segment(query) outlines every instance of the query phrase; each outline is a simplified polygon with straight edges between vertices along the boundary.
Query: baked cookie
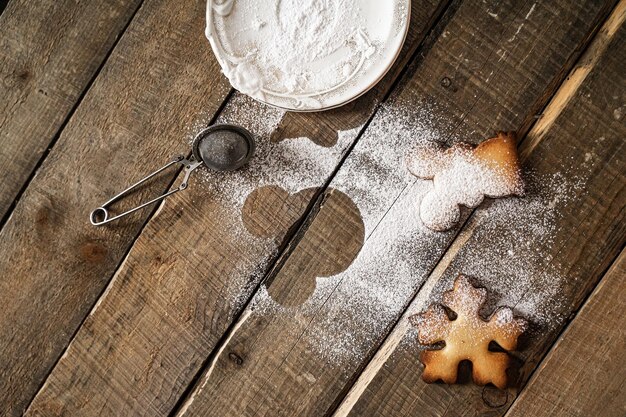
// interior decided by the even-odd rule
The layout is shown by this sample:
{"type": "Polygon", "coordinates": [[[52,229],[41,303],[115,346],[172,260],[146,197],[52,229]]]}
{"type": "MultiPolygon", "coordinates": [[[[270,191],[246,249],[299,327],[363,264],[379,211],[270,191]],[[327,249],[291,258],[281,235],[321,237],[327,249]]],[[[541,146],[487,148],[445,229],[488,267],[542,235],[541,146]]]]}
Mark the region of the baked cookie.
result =
{"type": "Polygon", "coordinates": [[[425,225],[434,231],[444,231],[454,226],[460,219],[460,204],[473,209],[480,204],[485,196],[493,198],[515,195],[523,196],[524,188],[516,145],[516,138],[513,132],[499,132],[497,136],[489,139],[476,146],[464,143],[458,143],[447,149],[437,145],[422,147],[413,152],[407,159],[408,170],[419,178],[433,180],[433,189],[426,194],[420,205],[420,216],[425,225]]]}
{"type": "Polygon", "coordinates": [[[488,345],[493,341],[508,352],[516,349],[518,337],[525,331],[527,324],[525,320],[513,317],[513,311],[507,307],[502,307],[496,310],[488,321],[484,321],[478,313],[486,300],[486,289],[474,287],[467,277],[460,275],[455,281],[453,289],[443,294],[442,303],[455,312],[457,317],[451,321],[441,305],[433,304],[423,313],[409,317],[410,322],[417,327],[419,343],[427,345],[444,342],[445,346],[438,350],[426,350],[421,353],[420,360],[425,367],[422,377],[425,382],[430,383],[441,380],[449,384],[456,383],[459,363],[464,360],[472,361],[473,381],[480,386],[490,383],[501,389],[507,388],[506,370],[509,366],[510,358],[506,352],[491,352],[488,345]]]}

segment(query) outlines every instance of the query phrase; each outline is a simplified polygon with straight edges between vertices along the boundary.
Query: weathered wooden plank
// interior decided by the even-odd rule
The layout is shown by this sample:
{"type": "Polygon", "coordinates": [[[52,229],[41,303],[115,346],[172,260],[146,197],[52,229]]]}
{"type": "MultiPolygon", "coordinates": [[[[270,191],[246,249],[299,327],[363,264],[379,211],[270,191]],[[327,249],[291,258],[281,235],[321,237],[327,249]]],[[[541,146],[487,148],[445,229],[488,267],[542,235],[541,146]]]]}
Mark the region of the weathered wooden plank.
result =
{"type": "Polygon", "coordinates": [[[491,304],[515,306],[517,312],[531,319],[531,328],[521,345],[518,360],[524,362],[518,372],[520,381],[525,381],[552,343],[566,320],[576,309],[626,242],[626,224],[624,220],[626,169],[624,146],[626,128],[622,114],[625,76],[622,70],[626,56],[623,46],[626,35],[623,21],[626,2],[621,2],[544,113],[546,120],[535,125],[521,146],[525,166],[535,172],[534,178],[544,179],[539,200],[531,193],[509,208],[502,210],[506,202],[499,200],[478,210],[422,288],[407,312],[362,374],[335,415],[339,416],[470,415],[503,415],[517,394],[515,388],[503,391],[471,384],[455,385],[425,384],[421,379],[422,367],[418,362],[419,347],[416,341],[416,334],[407,321],[408,316],[424,309],[444,291],[459,273],[474,275],[480,285],[494,291],[491,304]],[[553,187],[545,180],[562,177],[570,179],[553,187]]]}
{"type": "Polygon", "coordinates": [[[38,163],[70,114],[123,30],[141,3],[141,0],[120,0],[112,2],[81,2],[74,0],[49,0],[34,2],[23,0],[10,1],[0,18],[0,77],[4,80],[0,85],[0,164],[2,168],[2,180],[0,184],[0,219],[3,219],[38,163]]]}
{"type": "Polygon", "coordinates": [[[290,227],[300,217],[315,194],[310,188],[323,185],[358,133],[358,129],[374,111],[378,100],[387,93],[445,3],[431,0],[414,6],[409,39],[397,64],[377,88],[348,107],[318,115],[286,115],[235,93],[223,112],[219,120],[240,123],[255,133],[258,139],[256,157],[244,170],[227,174],[205,172],[193,180],[189,189],[167,202],[147,225],[109,286],[28,410],[27,415],[93,415],[106,414],[161,415],[169,413],[206,358],[229,326],[273,260],[282,241],[291,234],[290,227]],[[264,195],[288,217],[283,221],[250,221],[248,227],[271,238],[256,238],[243,227],[242,214],[245,197],[261,185],[275,185],[264,195]],[[295,125],[314,135],[294,139],[295,125]],[[324,137],[331,130],[337,141],[324,137]],[[278,187],[286,189],[295,195],[291,196],[278,187]]]}
{"type": "Polygon", "coordinates": [[[626,310],[626,252],[622,250],[622,254],[603,278],[588,300],[549,353],[506,415],[507,417],[526,416],[587,416],[620,417],[626,413],[626,369],[623,365],[626,361],[626,332],[623,326],[621,313],[626,310]]]}
{"type": "Polygon", "coordinates": [[[178,415],[263,416],[286,415],[325,415],[334,408],[341,394],[402,312],[456,233],[432,233],[417,222],[415,205],[430,187],[407,174],[402,161],[419,137],[446,139],[452,136],[476,142],[495,130],[523,127],[554,91],[553,86],[562,79],[578,56],[577,52],[610,9],[610,5],[590,2],[573,7],[568,3],[523,4],[519,2],[466,2],[450,16],[441,36],[411,71],[402,89],[372,122],[331,184],[335,190],[327,193],[307,220],[307,227],[301,230],[299,243],[289,249],[266,283],[268,289],[258,293],[210,362],[197,388],[183,405],[178,415]],[[326,211],[344,213],[346,224],[354,223],[354,218],[339,208],[338,195],[347,195],[355,201],[363,217],[365,228],[365,247],[347,271],[333,277],[318,279],[316,291],[303,305],[295,307],[310,291],[310,281],[302,278],[320,265],[319,252],[333,239],[343,239],[346,233],[329,220],[326,211]]]}
{"type": "MultiPolygon", "coordinates": [[[[21,415],[104,288],[138,232],[149,211],[138,214],[109,228],[94,228],[88,221],[89,211],[178,152],[188,152],[189,127],[194,124],[201,125],[211,118],[230,90],[202,33],[205,5],[192,0],[177,2],[151,0],[144,3],[90,90],[74,114],[0,233],[0,392],[3,415],[21,415]]],[[[152,187],[129,197],[128,205],[133,204],[158,192],[152,187]]],[[[164,190],[175,174],[171,173],[169,178],[161,178],[152,185],[164,190]]]]}

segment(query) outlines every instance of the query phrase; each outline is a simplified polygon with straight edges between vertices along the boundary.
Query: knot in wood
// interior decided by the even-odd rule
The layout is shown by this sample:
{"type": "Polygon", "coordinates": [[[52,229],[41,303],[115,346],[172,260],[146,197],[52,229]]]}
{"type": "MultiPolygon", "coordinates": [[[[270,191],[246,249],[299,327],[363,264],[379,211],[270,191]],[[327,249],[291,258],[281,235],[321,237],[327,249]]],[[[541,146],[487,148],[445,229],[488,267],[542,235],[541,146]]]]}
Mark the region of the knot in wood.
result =
{"type": "Polygon", "coordinates": [[[238,366],[240,366],[243,364],[243,360],[240,356],[233,352],[230,352],[228,356],[230,360],[238,366]]]}

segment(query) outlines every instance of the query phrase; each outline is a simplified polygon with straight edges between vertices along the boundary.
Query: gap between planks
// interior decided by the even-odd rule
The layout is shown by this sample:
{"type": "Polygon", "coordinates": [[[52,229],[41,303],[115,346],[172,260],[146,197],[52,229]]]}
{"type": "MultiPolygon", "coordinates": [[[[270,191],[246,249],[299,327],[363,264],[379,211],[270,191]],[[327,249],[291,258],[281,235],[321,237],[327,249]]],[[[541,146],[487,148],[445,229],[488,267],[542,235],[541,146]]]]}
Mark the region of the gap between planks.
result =
{"type": "MultiPolygon", "coordinates": [[[[123,257],[123,259],[117,266],[112,274],[113,278],[109,281],[90,309],[90,313],[84,318],[74,334],[53,366],[38,391],[38,394],[46,384],[50,374],[54,369],[59,360],[64,357],[67,353],[68,348],[87,317],[91,316],[99,307],[103,299],[111,288],[116,276],[122,268],[136,240],[141,234],[144,228],[155,216],[164,205],[160,205],[148,216],[140,229],[138,234],[131,240],[130,245],[123,257]]],[[[391,88],[383,96],[384,101],[391,93],[408,68],[408,64],[402,68],[402,70],[395,78],[391,88]]],[[[222,103],[220,107],[213,117],[212,124],[218,118],[222,110],[230,100],[232,93],[232,89],[231,92],[222,103]]],[[[419,48],[409,55],[408,62],[414,61],[415,56],[422,51],[419,48]]],[[[435,13],[436,17],[444,13],[445,7],[440,6],[439,13],[435,13]]],[[[374,113],[370,116],[369,120],[373,119],[378,107],[374,107],[374,113]]],[[[176,180],[177,176],[173,175],[172,183],[176,180]]],[[[441,5],[446,6],[448,2],[441,2],[441,5]]],[[[432,26],[432,22],[429,22],[428,28],[432,26]]],[[[319,195],[323,198],[323,192],[319,195]]],[[[420,45],[420,42],[415,43],[420,45]]],[[[31,404],[33,399],[30,400],[31,404]]]]}
{"type": "MultiPolygon", "coordinates": [[[[27,176],[10,204],[4,213],[0,213],[0,232],[10,218],[15,208],[37,174],[43,163],[54,147],[68,123],[72,118],[86,95],[90,90],[95,81],[99,76],[101,71],[108,61],[111,55],[133,21],[138,12],[142,7],[145,0],[140,0],[139,3],[130,15],[128,20],[116,37],[108,51],[104,55],[101,62],[78,96],[75,102],[70,108],[54,134],[46,146],[40,157],[36,162],[30,172],[27,176]]],[[[9,0],[4,1],[0,0],[0,17],[8,4],[9,0]]]]}
{"type": "Polygon", "coordinates": [[[0,17],[6,8],[8,4],[9,0],[0,0],[0,17]]]}
{"type": "MultiPolygon", "coordinates": [[[[595,29],[595,26],[594,29],[590,31],[590,36],[583,42],[581,42],[581,48],[579,49],[584,49],[584,46],[588,44],[589,40],[593,37],[593,33],[595,29]]],[[[560,82],[556,81],[554,84],[554,86],[550,86],[550,88],[548,88],[548,91],[554,91],[559,86],[560,82]]],[[[580,53],[573,53],[572,56],[571,60],[568,60],[568,62],[573,61],[577,61],[575,60],[579,57],[580,53]]],[[[564,76],[567,72],[567,68],[566,68],[562,71],[564,76]]],[[[559,80],[562,80],[562,77],[560,75],[556,78],[559,80]]],[[[566,67],[571,68],[571,67],[572,66],[567,63],[566,67]]]]}
{"type": "Polygon", "coordinates": [[[590,46],[581,58],[578,64],[570,73],[565,81],[553,97],[543,113],[541,118],[537,121],[527,136],[526,142],[529,142],[520,153],[522,161],[530,154],[541,141],[550,127],[565,108],[578,90],[591,71],[596,65],[599,59],[603,56],[616,33],[623,23],[626,16],[626,1],[622,0],[615,6],[613,11],[597,34],[590,46]]]}
{"type": "MultiPolygon", "coordinates": [[[[249,310],[245,310],[244,314],[236,321],[236,325],[226,333],[227,337],[223,342],[217,345],[219,349],[210,362],[205,375],[210,376],[219,358],[227,346],[232,337],[234,336],[237,331],[246,321],[253,312],[249,310]]],[[[178,414],[183,415],[192,403],[196,395],[200,394],[203,391],[208,381],[207,377],[204,382],[196,388],[194,383],[189,385],[194,387],[193,391],[188,398],[180,408],[178,414]]],[[[171,416],[176,412],[176,406],[172,411],[171,416]]],[[[184,394],[181,398],[186,398],[184,394]]]]}
{"type": "MultiPolygon", "coordinates": [[[[577,354],[585,354],[578,349],[580,345],[571,345],[573,338],[580,337],[581,329],[585,323],[593,324],[594,316],[598,316],[603,304],[612,305],[619,307],[620,300],[611,298],[617,298],[615,291],[619,294],[619,285],[620,275],[623,282],[626,267],[626,249],[622,249],[604,272],[597,285],[582,302],[582,306],[557,337],[557,342],[547,351],[545,356],[530,375],[527,383],[516,399],[505,412],[504,417],[510,417],[521,415],[525,402],[532,401],[533,389],[551,388],[545,381],[544,372],[556,371],[556,374],[568,371],[568,366],[575,366],[569,358],[575,358],[577,354]],[[553,359],[559,362],[558,369],[554,369],[553,359]],[[564,350],[569,348],[574,351],[566,355],[564,350]],[[607,293],[612,290],[613,294],[607,293]]],[[[605,384],[597,385],[597,379],[593,389],[582,395],[591,402],[586,404],[587,410],[594,409],[603,401],[608,400],[609,407],[618,405],[610,402],[607,396],[619,399],[611,389],[607,391],[605,384]],[[602,398],[602,393],[609,395],[602,398]]],[[[596,377],[601,378],[601,368],[607,362],[597,364],[589,363],[587,367],[579,367],[576,380],[582,374],[582,378],[596,377]],[[586,369],[592,369],[590,374],[585,375],[586,369]],[[595,376],[593,372],[599,368],[600,370],[595,376]]],[[[618,319],[612,317],[607,325],[609,329],[613,326],[611,330],[606,330],[609,334],[613,331],[621,334],[625,331],[619,326],[618,319]]],[[[550,412],[545,411],[545,415],[554,415],[559,406],[568,399],[562,396],[563,392],[559,391],[559,399],[561,403],[555,401],[550,412]]],[[[548,396],[541,398],[539,404],[533,403],[535,410],[546,404],[541,404],[555,399],[548,396]]],[[[591,355],[590,361],[596,360],[605,355],[607,350],[603,350],[602,355],[591,355]]],[[[563,414],[574,411],[572,408],[566,409],[562,408],[558,411],[563,414]]],[[[580,406],[581,399],[579,398],[571,403],[573,407],[580,406]]],[[[608,383],[612,377],[616,382],[620,378],[619,374],[607,377],[608,383]]],[[[569,388],[578,381],[571,379],[567,380],[569,388]]],[[[550,378],[558,384],[555,374],[550,374],[550,378]]],[[[621,397],[623,403],[622,407],[626,407],[626,397],[621,397]]],[[[576,410],[577,415],[583,415],[583,409],[576,410]]],[[[612,409],[617,412],[618,408],[612,409]]],[[[619,350],[619,345],[615,346],[619,350]]]]}
{"type": "MultiPolygon", "coordinates": [[[[131,252],[135,242],[139,237],[151,219],[159,214],[165,205],[165,200],[163,200],[150,210],[148,215],[144,220],[138,232],[130,244],[116,267],[111,279],[96,298],[95,302],[91,308],[89,313],[84,317],[76,328],[62,352],[50,368],[33,396],[29,400],[25,410],[29,409],[33,401],[46,386],[50,375],[56,367],[59,362],[67,356],[69,347],[87,319],[94,315],[113,286],[119,275],[122,272],[131,252]]],[[[222,102],[216,111],[208,125],[214,124],[233,95],[235,90],[231,89],[222,102]]],[[[168,185],[163,191],[169,190],[177,180],[183,168],[177,168],[168,185]]]]}
{"type": "Polygon", "coordinates": [[[442,3],[438,11],[434,14],[434,18],[428,23],[427,34],[419,44],[388,90],[377,104],[351,144],[346,151],[333,171],[316,193],[301,218],[297,221],[292,233],[286,237],[283,247],[276,256],[275,260],[271,262],[263,279],[258,283],[242,306],[229,327],[188,386],[176,405],[169,414],[170,417],[183,415],[193,402],[195,398],[205,386],[215,364],[233,336],[250,315],[249,307],[260,287],[279,272],[282,266],[314,220],[316,215],[321,209],[328,195],[328,188],[360,139],[377,115],[381,106],[392,96],[408,71],[420,61],[419,56],[424,57],[427,51],[432,47],[460,4],[460,0],[449,0],[442,3]]]}
{"type": "MultiPolygon", "coordinates": [[[[579,64],[572,69],[544,110],[543,115],[532,127],[520,145],[520,160],[524,161],[544,138],[546,133],[576,93],[599,59],[605,52],[615,34],[626,18],[626,0],[621,0],[616,6],[602,27],[597,33],[579,60],[579,64]]],[[[334,417],[347,417],[353,407],[397,347],[410,327],[408,316],[417,313],[410,308],[418,301],[425,299],[461,248],[471,238],[476,222],[465,228],[471,217],[469,215],[460,233],[459,233],[418,292],[389,334],[356,381],[335,412],[330,414],[334,417]]]]}

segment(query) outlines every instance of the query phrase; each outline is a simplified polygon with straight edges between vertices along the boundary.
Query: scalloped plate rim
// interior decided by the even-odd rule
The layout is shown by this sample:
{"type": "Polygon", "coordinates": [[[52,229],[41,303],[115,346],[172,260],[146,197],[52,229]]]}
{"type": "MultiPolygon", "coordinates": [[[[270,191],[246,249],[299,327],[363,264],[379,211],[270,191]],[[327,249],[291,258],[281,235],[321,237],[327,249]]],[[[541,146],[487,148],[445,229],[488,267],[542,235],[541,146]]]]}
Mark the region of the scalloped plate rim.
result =
{"type": "MultiPolygon", "coordinates": [[[[335,109],[343,106],[355,100],[364,95],[375,87],[387,74],[391,69],[399,57],[406,40],[410,26],[412,0],[394,0],[400,2],[404,1],[406,9],[405,17],[399,21],[404,27],[403,33],[399,36],[399,41],[395,46],[393,53],[389,52],[382,54],[386,63],[383,68],[372,82],[366,83],[359,83],[349,89],[352,93],[345,99],[339,102],[317,108],[298,108],[283,106],[274,102],[244,93],[242,93],[234,87],[233,88],[243,94],[257,101],[272,107],[286,111],[306,113],[311,113],[325,111],[335,109]]],[[[209,26],[211,18],[211,7],[212,0],[207,0],[207,25],[205,33],[215,56],[223,70],[225,66],[224,59],[220,53],[211,33],[211,27],[209,26]]],[[[376,4],[381,0],[369,0],[376,4]]]]}

